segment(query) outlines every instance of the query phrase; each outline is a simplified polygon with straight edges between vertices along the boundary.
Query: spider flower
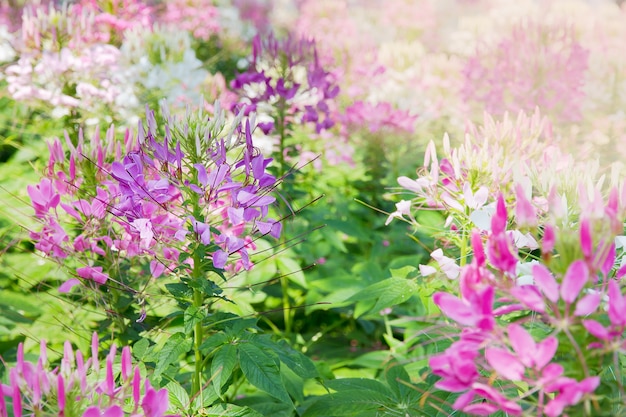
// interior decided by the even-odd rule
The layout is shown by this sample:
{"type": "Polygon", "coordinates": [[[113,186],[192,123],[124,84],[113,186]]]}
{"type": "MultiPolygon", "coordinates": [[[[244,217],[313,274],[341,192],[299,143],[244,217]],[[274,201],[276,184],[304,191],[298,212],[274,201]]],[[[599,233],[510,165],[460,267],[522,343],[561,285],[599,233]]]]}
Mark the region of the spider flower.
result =
{"type": "Polygon", "coordinates": [[[126,345],[122,350],[120,361],[116,359],[117,350],[114,344],[108,353],[104,369],[100,368],[98,358],[99,342],[96,332],[92,338],[92,357],[86,357],[79,351],[74,352],[69,342],[65,341],[64,352],[60,366],[52,367],[48,361],[46,343],[42,340],[40,344],[40,356],[36,364],[24,360],[24,346],[19,344],[16,366],[7,369],[10,385],[0,385],[0,417],[8,417],[5,398],[9,399],[15,416],[64,416],[70,408],[73,414],[88,417],[132,415],[138,417],[164,417],[169,407],[168,391],[164,388],[158,390],[152,387],[147,378],[142,380],[140,368],[132,366],[130,348],[126,345]],[[121,366],[121,372],[114,371],[114,367],[121,366]]]}

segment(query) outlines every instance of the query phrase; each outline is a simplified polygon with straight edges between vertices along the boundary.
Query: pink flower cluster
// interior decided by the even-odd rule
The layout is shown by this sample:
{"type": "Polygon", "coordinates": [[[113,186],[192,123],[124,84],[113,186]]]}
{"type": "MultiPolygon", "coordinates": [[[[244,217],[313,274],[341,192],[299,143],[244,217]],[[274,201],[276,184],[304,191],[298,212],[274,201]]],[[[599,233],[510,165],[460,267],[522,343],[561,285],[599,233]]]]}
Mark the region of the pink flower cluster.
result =
{"type": "Polygon", "coordinates": [[[218,10],[213,4],[212,0],[174,0],[165,2],[164,9],[159,17],[159,22],[165,24],[170,25],[178,30],[184,30],[190,32],[196,39],[208,40],[212,36],[218,33],[220,27],[218,10]]]}
{"type": "Polygon", "coordinates": [[[501,40],[494,46],[478,47],[476,53],[470,57],[462,71],[465,81],[461,94],[463,100],[480,103],[481,109],[495,115],[501,115],[505,112],[533,111],[537,105],[545,113],[566,121],[577,121],[581,119],[581,100],[584,96],[583,86],[587,69],[589,52],[577,41],[574,29],[563,25],[550,25],[530,22],[526,24],[519,24],[512,29],[510,35],[501,40]]]}
{"type": "MultiPolygon", "coordinates": [[[[584,217],[581,222],[577,247],[583,252],[574,258],[567,257],[563,250],[559,263],[554,257],[555,247],[568,243],[567,230],[555,233],[556,225],[545,224],[541,246],[541,262],[532,262],[532,282],[520,283],[516,275],[516,264],[521,261],[511,236],[507,232],[508,214],[503,197],[499,197],[489,233],[472,232],[473,261],[461,268],[458,286],[460,297],[448,292],[434,293],[434,303],[457,325],[458,338],[448,349],[430,359],[429,364],[434,374],[442,377],[435,385],[442,390],[461,393],[453,405],[455,409],[474,415],[488,415],[500,410],[511,415],[520,415],[527,411],[532,415],[559,416],[569,407],[589,400],[601,381],[600,376],[592,371],[600,364],[597,359],[605,353],[622,352],[625,305],[619,280],[626,272],[625,268],[614,268],[616,261],[614,237],[622,228],[614,227],[624,215],[625,192],[620,196],[614,188],[603,211],[605,218],[584,217]],[[524,388],[519,395],[506,389],[509,383],[523,383],[524,388]],[[579,341],[572,334],[585,328],[591,336],[579,341]],[[574,357],[556,353],[560,347],[574,352],[574,357]],[[514,312],[523,312],[521,320],[511,322],[514,312]],[[533,331],[534,336],[527,330],[536,326],[541,332],[533,331]],[[589,230],[602,230],[593,236],[589,230]],[[610,322],[608,329],[599,322],[610,322]],[[601,305],[608,305],[608,312],[601,305]]],[[[516,205],[517,212],[526,212],[526,202],[516,205]]]]}
{"type": "Polygon", "coordinates": [[[152,387],[148,379],[143,380],[138,366],[132,366],[131,352],[128,346],[122,349],[120,362],[116,360],[117,349],[114,344],[107,355],[105,368],[101,368],[98,358],[99,343],[98,336],[93,333],[90,358],[84,357],[80,351],[74,352],[69,342],[65,343],[63,356],[60,366],[51,369],[48,361],[46,343],[42,339],[39,359],[36,364],[25,361],[23,345],[19,344],[16,366],[8,369],[9,385],[0,384],[0,417],[8,417],[7,398],[15,417],[45,415],[80,415],[84,417],[121,417],[125,416],[142,417],[164,417],[169,407],[168,392],[165,388],[158,390],[152,387]],[[113,370],[121,368],[119,375],[113,370]]]}

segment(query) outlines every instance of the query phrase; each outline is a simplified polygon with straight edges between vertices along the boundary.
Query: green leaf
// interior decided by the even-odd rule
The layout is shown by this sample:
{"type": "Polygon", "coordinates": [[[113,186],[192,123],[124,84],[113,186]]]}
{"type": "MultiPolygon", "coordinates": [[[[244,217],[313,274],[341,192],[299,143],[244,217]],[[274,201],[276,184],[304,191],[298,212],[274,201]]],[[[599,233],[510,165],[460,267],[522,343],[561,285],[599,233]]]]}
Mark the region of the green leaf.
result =
{"type": "Polygon", "coordinates": [[[303,379],[314,378],[320,376],[314,363],[311,359],[300,352],[294,349],[285,341],[283,339],[277,343],[273,342],[269,343],[263,342],[263,345],[268,347],[278,354],[280,361],[283,363],[303,379]]]}
{"type": "Polygon", "coordinates": [[[226,342],[228,338],[225,334],[221,333],[211,334],[200,346],[200,351],[203,355],[207,355],[226,342]]]}
{"type": "Polygon", "coordinates": [[[142,360],[146,352],[149,347],[149,343],[148,339],[144,338],[143,338],[138,341],[132,346],[132,353],[135,358],[139,360],[142,360]]]}
{"type": "Polygon", "coordinates": [[[407,278],[409,275],[417,270],[418,269],[413,266],[404,266],[404,267],[396,269],[390,269],[391,277],[394,278],[407,278]]]}
{"type": "Polygon", "coordinates": [[[183,299],[189,299],[193,297],[193,291],[186,284],[182,283],[172,283],[168,284],[165,284],[166,289],[178,300],[183,299]]]}
{"type": "Polygon", "coordinates": [[[306,290],[308,287],[304,274],[301,267],[294,259],[286,257],[276,257],[276,263],[281,275],[286,275],[286,278],[295,283],[306,290]]]}
{"type": "Polygon", "coordinates": [[[189,280],[189,287],[199,291],[203,293],[207,297],[213,297],[218,295],[223,292],[221,288],[211,280],[204,277],[200,277],[189,280]]]}
{"type": "Polygon", "coordinates": [[[183,354],[187,353],[191,348],[192,344],[192,339],[187,337],[184,333],[180,332],[171,336],[166,342],[158,354],[156,366],[154,373],[155,377],[160,376],[167,368],[171,364],[178,361],[179,357],[183,354]]]}
{"type": "Polygon", "coordinates": [[[370,310],[379,311],[402,303],[408,300],[411,296],[417,292],[418,288],[417,284],[412,280],[401,278],[389,278],[371,285],[349,298],[348,301],[358,301],[365,302],[366,309],[362,307],[355,312],[355,316],[358,317],[370,310]],[[376,299],[376,303],[370,309],[371,301],[376,299]]]}
{"type": "Polygon", "coordinates": [[[16,293],[6,290],[2,290],[2,296],[0,299],[0,305],[4,305],[10,307],[19,312],[26,314],[31,317],[40,315],[43,311],[39,308],[42,306],[32,302],[34,298],[29,296],[16,293]]]}
{"type": "Polygon", "coordinates": [[[326,382],[327,386],[332,389],[338,391],[356,390],[364,392],[368,391],[374,393],[378,393],[390,399],[393,395],[391,391],[384,385],[380,382],[372,379],[364,378],[342,378],[340,379],[331,380],[326,382]]]}
{"type": "Polygon", "coordinates": [[[190,333],[193,329],[195,325],[203,320],[205,316],[203,311],[197,307],[192,305],[187,308],[184,313],[184,325],[185,333],[190,333]]]}
{"type": "Polygon", "coordinates": [[[213,384],[217,393],[221,398],[221,391],[222,387],[227,381],[231,375],[237,362],[237,348],[231,344],[225,344],[218,350],[213,359],[211,365],[211,375],[213,384]]]}
{"type": "Polygon", "coordinates": [[[330,394],[322,397],[304,412],[303,417],[319,417],[342,416],[375,416],[380,415],[379,410],[384,409],[386,404],[394,404],[391,399],[382,394],[374,391],[354,389],[330,394]]]}
{"type": "Polygon", "coordinates": [[[190,404],[189,396],[185,389],[176,381],[172,381],[165,386],[168,391],[170,403],[180,411],[185,412],[190,404]]]}
{"type": "Polygon", "coordinates": [[[402,402],[409,398],[416,391],[411,388],[411,383],[409,375],[403,366],[396,363],[395,365],[387,370],[386,375],[386,379],[387,383],[395,395],[398,401],[402,402]]]}
{"type": "Polygon", "coordinates": [[[275,398],[284,403],[293,404],[281,380],[279,367],[274,358],[252,343],[242,343],[238,345],[239,361],[242,371],[250,383],[275,398]]]}
{"type": "Polygon", "coordinates": [[[215,405],[207,409],[206,408],[202,414],[198,416],[215,417],[263,417],[262,415],[253,410],[248,407],[242,407],[231,404],[218,404],[220,405],[215,405]]]}

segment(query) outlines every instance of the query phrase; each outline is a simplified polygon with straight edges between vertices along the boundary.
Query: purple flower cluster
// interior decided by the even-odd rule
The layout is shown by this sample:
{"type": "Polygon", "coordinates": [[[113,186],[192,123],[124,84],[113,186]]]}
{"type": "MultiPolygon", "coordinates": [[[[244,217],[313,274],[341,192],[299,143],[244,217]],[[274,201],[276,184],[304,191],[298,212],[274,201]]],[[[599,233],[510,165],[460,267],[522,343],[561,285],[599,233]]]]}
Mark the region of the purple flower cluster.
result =
{"type": "Polygon", "coordinates": [[[267,134],[274,130],[275,124],[303,123],[314,123],[317,132],[328,129],[335,124],[331,115],[332,107],[331,100],[335,98],[339,92],[339,88],[332,73],[324,69],[319,61],[314,39],[297,39],[292,36],[279,40],[271,33],[268,37],[254,36],[252,57],[248,70],[240,74],[231,82],[231,87],[240,97],[240,101],[234,107],[238,109],[244,109],[245,115],[254,112],[267,118],[259,127],[267,134]]]}
{"type": "MultiPolygon", "coordinates": [[[[127,131],[124,153],[110,130],[105,144],[95,135],[88,152],[81,135],[77,147],[67,140],[70,151],[69,163],[59,139],[50,144],[50,161],[44,177],[38,185],[28,187],[35,214],[42,224],[41,230],[30,232],[36,248],[46,255],[58,259],[66,259],[70,254],[81,262],[76,272],[79,277],[104,285],[116,271],[118,262],[135,258],[149,259],[151,276],[157,277],[179,266],[179,255],[198,244],[206,246],[205,253],[215,268],[237,270],[252,267],[247,251],[255,246],[249,234],[254,231],[279,237],[282,224],[268,217],[268,208],[276,200],[271,194],[277,179],[265,171],[271,160],[264,157],[253,147],[249,120],[243,128],[239,118],[229,127],[225,127],[224,116],[218,109],[214,119],[202,114],[188,114],[181,120],[168,116],[160,133],[154,113],[147,112],[147,130],[141,124],[139,145],[127,131]],[[69,236],[73,231],[78,231],[76,236],[69,236]]],[[[66,292],[81,281],[72,278],[60,288],[66,292]]]]}

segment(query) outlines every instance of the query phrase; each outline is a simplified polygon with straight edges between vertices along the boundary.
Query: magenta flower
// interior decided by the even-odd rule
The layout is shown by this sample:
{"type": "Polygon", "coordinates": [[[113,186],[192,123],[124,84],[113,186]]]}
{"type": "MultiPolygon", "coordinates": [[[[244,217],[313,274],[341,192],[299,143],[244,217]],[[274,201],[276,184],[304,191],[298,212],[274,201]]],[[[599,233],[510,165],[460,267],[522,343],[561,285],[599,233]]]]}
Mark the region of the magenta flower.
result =
{"type": "Polygon", "coordinates": [[[444,314],[461,325],[475,327],[487,331],[491,330],[495,324],[493,313],[494,287],[488,286],[481,290],[476,290],[469,299],[460,299],[450,294],[443,292],[438,292],[434,294],[433,299],[434,303],[439,307],[444,314]]]}
{"type": "Polygon", "coordinates": [[[129,348],[125,346],[122,351],[120,379],[114,369],[119,369],[115,359],[116,347],[112,347],[108,355],[104,379],[98,365],[98,338],[95,332],[92,339],[92,357],[85,361],[80,350],[74,353],[69,342],[65,342],[64,355],[60,367],[51,368],[47,362],[46,345],[42,340],[40,357],[36,365],[24,360],[23,345],[19,344],[16,367],[8,369],[10,385],[0,385],[0,417],[8,417],[5,397],[11,397],[14,416],[37,415],[43,410],[49,415],[66,415],[70,409],[73,414],[88,417],[121,417],[127,415],[130,408],[134,417],[163,417],[169,408],[168,391],[164,388],[156,391],[145,378],[141,391],[141,377],[139,367],[135,365],[131,379],[131,357],[129,348]]]}
{"type": "Polygon", "coordinates": [[[56,208],[60,202],[60,195],[54,188],[50,179],[44,177],[38,185],[34,186],[28,185],[27,190],[32,202],[35,214],[38,218],[42,218],[46,216],[50,210],[56,208]]]}

